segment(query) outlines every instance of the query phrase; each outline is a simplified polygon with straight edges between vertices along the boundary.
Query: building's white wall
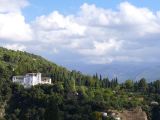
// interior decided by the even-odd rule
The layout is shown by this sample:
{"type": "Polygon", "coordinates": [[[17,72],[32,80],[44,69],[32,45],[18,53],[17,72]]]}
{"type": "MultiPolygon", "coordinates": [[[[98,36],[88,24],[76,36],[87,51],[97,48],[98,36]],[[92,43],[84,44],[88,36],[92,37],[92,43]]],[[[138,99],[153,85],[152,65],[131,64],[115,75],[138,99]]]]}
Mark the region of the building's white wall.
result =
{"type": "Polygon", "coordinates": [[[27,86],[32,86],[32,81],[33,81],[31,76],[27,75],[24,77],[24,85],[27,86]]]}
{"type": "Polygon", "coordinates": [[[41,73],[35,73],[37,74],[33,75],[31,81],[32,79],[32,84],[33,86],[39,84],[41,84],[41,73]]]}
{"type": "Polygon", "coordinates": [[[48,78],[48,79],[41,81],[41,84],[51,84],[51,78],[48,78]]]}
{"type": "Polygon", "coordinates": [[[18,83],[23,84],[24,80],[24,77],[20,76],[13,76],[12,81],[18,83]]]}
{"type": "Polygon", "coordinates": [[[17,82],[23,85],[25,86],[23,87],[29,87],[39,84],[51,84],[51,79],[48,80],[50,81],[42,81],[41,73],[30,73],[26,74],[27,75],[20,77],[23,79],[19,79],[18,76],[13,76],[12,80],[13,82],[17,82]]]}
{"type": "Polygon", "coordinates": [[[37,84],[41,84],[41,73],[37,73],[36,79],[37,83],[37,84]]]}
{"type": "Polygon", "coordinates": [[[38,84],[39,82],[37,78],[37,76],[33,76],[33,77],[32,81],[33,79],[32,84],[33,86],[38,84]]]}

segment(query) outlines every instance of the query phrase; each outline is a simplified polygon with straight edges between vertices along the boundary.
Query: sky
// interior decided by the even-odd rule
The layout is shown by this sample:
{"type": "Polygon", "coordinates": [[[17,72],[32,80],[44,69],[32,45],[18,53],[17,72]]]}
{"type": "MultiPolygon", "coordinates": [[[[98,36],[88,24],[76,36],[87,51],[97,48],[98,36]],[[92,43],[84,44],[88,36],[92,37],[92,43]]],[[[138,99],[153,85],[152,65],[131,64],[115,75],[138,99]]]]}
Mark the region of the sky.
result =
{"type": "Polygon", "coordinates": [[[89,64],[109,64],[121,62],[134,63],[147,63],[159,63],[160,53],[159,55],[160,47],[160,1],[156,0],[130,0],[126,1],[122,0],[0,0],[0,46],[10,49],[17,50],[26,51],[40,55],[60,65],[89,64]]]}

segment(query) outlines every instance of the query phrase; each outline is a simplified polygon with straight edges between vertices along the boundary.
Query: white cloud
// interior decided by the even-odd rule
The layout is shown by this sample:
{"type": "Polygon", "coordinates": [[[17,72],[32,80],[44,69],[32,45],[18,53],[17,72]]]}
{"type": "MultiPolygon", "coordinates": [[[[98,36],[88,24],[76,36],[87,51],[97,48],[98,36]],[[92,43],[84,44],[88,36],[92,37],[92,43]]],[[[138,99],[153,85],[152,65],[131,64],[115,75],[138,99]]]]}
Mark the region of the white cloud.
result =
{"type": "Polygon", "coordinates": [[[30,26],[30,25],[25,22],[25,19],[21,12],[21,8],[26,6],[27,5],[27,1],[25,0],[0,0],[0,40],[5,40],[22,41],[26,41],[31,40],[33,36],[32,34],[32,30],[30,26]]]}
{"type": "MultiPolygon", "coordinates": [[[[90,61],[92,63],[108,63],[116,61],[143,61],[143,58],[150,58],[151,54],[147,54],[149,43],[152,39],[152,37],[148,41],[148,36],[152,36],[156,38],[153,39],[157,39],[157,35],[160,33],[159,28],[160,30],[160,21],[159,12],[154,13],[147,8],[139,8],[127,2],[124,2],[119,5],[118,10],[114,11],[115,10],[99,8],[94,5],[84,4],[80,7],[80,11],[73,15],[69,15],[65,16],[56,11],[55,11],[48,15],[44,15],[36,18],[36,20],[31,24],[36,32],[37,39],[44,43],[52,45],[53,48],[60,49],[66,49],[66,50],[79,55],[79,56],[83,56],[84,60],[90,61]],[[136,55],[135,51],[141,55],[137,56],[136,55]],[[133,52],[135,56],[132,56],[133,52]]],[[[155,52],[153,51],[151,50],[151,53],[155,52]]]]}
{"type": "Polygon", "coordinates": [[[2,46],[8,49],[15,50],[25,51],[26,50],[26,46],[25,46],[21,44],[6,44],[2,46]]]}
{"type": "Polygon", "coordinates": [[[80,22],[84,23],[82,24],[93,25],[97,25],[95,24],[99,25],[97,24],[102,25],[108,25],[109,23],[109,16],[107,16],[107,13],[111,11],[103,9],[102,8],[98,8],[94,5],[89,5],[86,3],[84,4],[80,7],[81,9],[81,11],[79,13],[79,18],[80,22]]]}
{"type": "MultiPolygon", "coordinates": [[[[156,52],[160,50],[159,46],[160,44],[159,40],[160,36],[160,11],[154,12],[147,8],[140,8],[133,5],[127,2],[122,2],[116,10],[100,8],[95,5],[90,5],[86,3],[81,6],[79,11],[75,14],[64,15],[57,11],[54,11],[47,15],[36,16],[36,19],[31,22],[31,24],[25,22],[25,19],[20,10],[28,4],[26,0],[22,0],[22,2],[13,0],[14,4],[10,6],[4,3],[4,5],[0,5],[0,40],[6,39],[6,40],[14,42],[17,41],[22,43],[26,45],[28,50],[39,50],[48,51],[54,54],[56,53],[56,56],[62,56],[59,58],[63,58],[68,55],[71,60],[74,55],[75,60],[83,59],[83,61],[91,63],[99,63],[103,64],[110,63],[116,61],[128,61],[133,62],[150,61],[154,61],[158,60],[160,56],[158,52],[156,52]],[[7,6],[2,8],[1,6],[7,6]]],[[[6,2],[10,0],[6,0],[6,2]]]]}
{"type": "Polygon", "coordinates": [[[111,51],[114,52],[118,51],[120,49],[122,42],[123,41],[117,41],[113,39],[110,39],[110,40],[102,42],[94,41],[93,42],[94,47],[91,49],[83,49],[79,51],[81,53],[85,55],[89,55],[90,56],[91,55],[96,57],[106,55],[110,53],[111,51]]]}
{"type": "Polygon", "coordinates": [[[16,12],[20,10],[20,9],[25,7],[29,4],[27,0],[0,0],[0,12],[5,12],[3,13],[10,12],[16,12]]]}
{"type": "Polygon", "coordinates": [[[129,62],[127,61],[134,62],[142,62],[142,59],[136,57],[130,56],[120,56],[116,55],[118,56],[108,56],[104,57],[100,58],[102,57],[92,58],[88,59],[90,60],[89,63],[96,64],[109,64],[113,62],[129,62]]]}
{"type": "Polygon", "coordinates": [[[30,40],[32,39],[32,31],[30,27],[30,25],[25,23],[24,16],[23,16],[19,13],[9,13],[5,14],[0,14],[0,39],[4,39],[17,41],[30,40]]]}
{"type": "Polygon", "coordinates": [[[125,2],[120,4],[120,17],[122,24],[126,24],[130,25],[137,30],[137,34],[138,33],[141,35],[145,35],[149,33],[159,33],[160,25],[157,15],[155,14],[147,8],[138,8],[134,6],[127,2],[125,2]]]}
{"type": "Polygon", "coordinates": [[[54,42],[58,43],[60,42],[65,43],[68,41],[66,40],[62,40],[63,39],[65,39],[67,37],[71,37],[75,36],[76,37],[83,36],[86,28],[84,27],[86,26],[81,25],[75,21],[75,19],[71,16],[66,16],[66,17],[56,11],[46,16],[42,15],[44,16],[37,17],[35,21],[34,20],[33,25],[35,29],[36,34],[39,40],[42,40],[44,42],[54,42]],[[58,40],[61,39],[61,42],[58,40]]]}

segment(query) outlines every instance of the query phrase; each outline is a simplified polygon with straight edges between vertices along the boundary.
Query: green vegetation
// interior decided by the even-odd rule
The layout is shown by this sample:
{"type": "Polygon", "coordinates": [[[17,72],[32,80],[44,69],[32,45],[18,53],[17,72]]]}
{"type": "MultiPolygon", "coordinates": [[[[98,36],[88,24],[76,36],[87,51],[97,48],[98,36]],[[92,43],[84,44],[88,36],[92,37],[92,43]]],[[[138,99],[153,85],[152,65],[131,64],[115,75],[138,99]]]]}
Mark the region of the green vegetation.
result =
{"type": "Polygon", "coordinates": [[[117,78],[110,80],[108,78],[104,78],[100,75],[96,74],[92,76],[84,75],[79,72],[75,71],[69,71],[65,68],[50,62],[39,56],[38,56],[24,52],[8,50],[0,47],[0,111],[5,109],[4,113],[0,116],[4,119],[9,120],[109,120],[114,119],[109,117],[106,118],[102,117],[102,112],[108,112],[109,109],[122,111],[121,110],[134,108],[140,106],[145,110],[147,114],[149,119],[159,120],[160,116],[160,105],[151,105],[150,102],[152,101],[156,101],[160,104],[160,80],[154,81],[156,82],[147,83],[143,77],[141,80],[134,82],[131,80],[127,80],[123,83],[119,83],[117,78]],[[38,85],[31,88],[26,89],[22,86],[11,82],[12,75],[22,75],[29,72],[41,72],[43,76],[48,76],[52,78],[52,85],[38,85]]]}

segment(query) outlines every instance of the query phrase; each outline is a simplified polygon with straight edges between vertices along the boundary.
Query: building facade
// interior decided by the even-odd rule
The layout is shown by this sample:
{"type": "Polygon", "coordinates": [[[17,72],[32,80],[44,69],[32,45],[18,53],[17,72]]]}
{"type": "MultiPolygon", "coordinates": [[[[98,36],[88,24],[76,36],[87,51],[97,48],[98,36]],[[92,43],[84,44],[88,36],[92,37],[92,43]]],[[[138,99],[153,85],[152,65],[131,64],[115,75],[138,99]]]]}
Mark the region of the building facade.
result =
{"type": "Polygon", "coordinates": [[[12,81],[23,85],[25,87],[29,87],[39,84],[51,84],[51,78],[47,77],[41,77],[41,73],[28,73],[24,76],[13,76],[12,81]]]}

